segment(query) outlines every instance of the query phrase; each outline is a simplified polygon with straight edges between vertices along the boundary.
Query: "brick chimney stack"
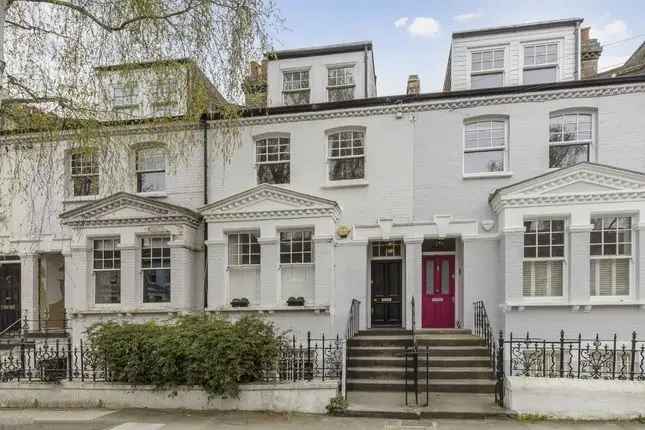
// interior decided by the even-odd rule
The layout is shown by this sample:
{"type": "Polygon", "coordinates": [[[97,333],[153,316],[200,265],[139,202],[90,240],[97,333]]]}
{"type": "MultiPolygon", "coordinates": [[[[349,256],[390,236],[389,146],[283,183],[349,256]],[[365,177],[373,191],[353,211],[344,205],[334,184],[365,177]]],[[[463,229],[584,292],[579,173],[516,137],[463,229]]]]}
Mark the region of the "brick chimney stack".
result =
{"type": "Polygon", "coordinates": [[[590,79],[597,75],[598,71],[598,62],[602,52],[602,47],[597,39],[590,39],[590,27],[585,28],[581,29],[581,79],[590,79]]]}
{"type": "Polygon", "coordinates": [[[409,95],[416,95],[420,94],[420,80],[418,76],[419,75],[413,74],[415,75],[409,75],[407,83],[406,94],[409,95]]]}
{"type": "Polygon", "coordinates": [[[245,96],[245,105],[250,108],[255,108],[266,107],[267,87],[267,60],[263,60],[261,63],[254,61],[250,62],[249,73],[243,84],[243,89],[245,96]]]}

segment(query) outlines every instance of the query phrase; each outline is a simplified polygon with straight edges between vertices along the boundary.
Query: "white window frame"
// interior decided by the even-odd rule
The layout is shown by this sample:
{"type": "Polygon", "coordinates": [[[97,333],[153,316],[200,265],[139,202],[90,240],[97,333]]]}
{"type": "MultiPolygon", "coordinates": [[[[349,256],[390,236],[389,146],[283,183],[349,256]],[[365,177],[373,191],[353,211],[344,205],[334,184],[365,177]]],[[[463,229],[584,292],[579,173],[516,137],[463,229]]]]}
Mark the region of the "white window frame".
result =
{"type": "Polygon", "coordinates": [[[590,284],[589,289],[590,296],[592,301],[618,301],[626,299],[633,299],[635,292],[634,273],[635,269],[634,254],[634,218],[628,214],[614,213],[616,214],[599,214],[591,216],[592,226],[594,219],[602,218],[602,230],[590,230],[589,254],[590,262],[590,270],[593,261],[608,260],[614,261],[623,260],[627,260],[628,264],[628,270],[629,282],[627,286],[628,290],[628,294],[624,295],[619,295],[615,294],[615,265],[612,266],[612,277],[614,281],[612,287],[614,294],[610,295],[599,295],[599,270],[597,268],[596,279],[598,283],[596,286],[591,285],[591,275],[589,280],[590,284]],[[605,218],[614,218],[612,217],[629,219],[630,227],[623,229],[604,229],[605,218]],[[616,241],[612,242],[607,242],[607,244],[616,246],[616,254],[604,254],[605,243],[604,236],[604,231],[612,231],[616,232],[616,241]],[[618,233],[621,231],[629,231],[630,237],[630,242],[618,242],[618,233]],[[630,254],[619,253],[619,245],[630,244],[630,254]],[[599,232],[601,236],[601,242],[591,242],[591,235],[595,232],[599,232]],[[591,254],[591,246],[601,244],[601,254],[591,254]],[[597,294],[591,294],[593,289],[597,294]]]}
{"type": "Polygon", "coordinates": [[[97,307],[103,307],[118,306],[123,303],[123,292],[122,259],[120,247],[120,239],[117,235],[112,237],[93,237],[89,239],[92,241],[92,257],[91,261],[93,286],[92,293],[92,306],[97,307]],[[119,301],[114,303],[96,303],[97,295],[96,272],[115,272],[119,271],[119,301]],[[104,258],[105,247],[101,251],[103,254],[103,258],[97,259],[94,252],[98,251],[95,246],[97,241],[102,241],[104,244],[107,240],[112,242],[112,252],[119,251],[119,256],[117,259],[114,255],[111,259],[104,258]],[[104,267],[97,269],[95,264],[98,260],[102,261],[104,266],[105,261],[112,261],[113,267],[108,269],[104,267]],[[114,268],[115,263],[118,259],[119,264],[119,268],[114,268]]]}
{"type": "Polygon", "coordinates": [[[554,170],[568,167],[569,166],[551,167],[551,159],[550,155],[552,147],[559,147],[578,146],[587,145],[587,161],[591,161],[595,158],[593,155],[595,150],[596,128],[596,119],[597,111],[590,109],[567,109],[550,113],[548,118],[547,151],[548,168],[554,170]],[[564,123],[566,116],[576,115],[576,139],[572,141],[564,141],[564,123]],[[578,139],[580,119],[581,115],[589,116],[591,123],[591,135],[590,139],[578,139]],[[558,117],[562,117],[562,122],[561,141],[551,142],[551,123],[553,119],[558,117]]]}
{"type": "Polygon", "coordinates": [[[73,150],[69,151],[69,176],[70,180],[69,187],[69,195],[74,198],[78,198],[80,199],[97,197],[100,193],[100,186],[101,180],[99,160],[98,159],[99,155],[96,150],[84,150],[73,150]],[[80,194],[76,194],[75,189],[75,178],[84,178],[87,177],[96,177],[96,193],[80,194]],[[80,154],[81,160],[80,173],[74,173],[74,157],[80,154]],[[89,171],[83,172],[84,169],[93,164],[95,169],[89,171]]]}
{"type": "Polygon", "coordinates": [[[167,234],[161,234],[159,235],[142,236],[138,238],[141,244],[140,255],[141,285],[140,283],[141,300],[144,306],[169,306],[173,301],[172,268],[172,248],[168,245],[165,247],[157,248],[150,246],[148,247],[144,246],[144,241],[147,240],[151,241],[157,239],[164,241],[165,240],[168,244],[173,238],[167,234]],[[168,278],[170,283],[169,288],[169,300],[156,302],[154,301],[145,301],[145,272],[154,270],[168,270],[168,278]],[[153,249],[161,249],[161,257],[153,257],[153,249]],[[150,257],[143,257],[143,249],[150,249],[150,257]],[[153,259],[161,259],[161,266],[153,266],[153,259]],[[144,259],[150,259],[150,267],[144,267],[143,263],[144,259]],[[163,249],[167,249],[169,249],[169,254],[167,257],[163,255],[163,249]],[[164,260],[168,259],[168,266],[164,266],[164,260]]]}
{"type": "Polygon", "coordinates": [[[508,176],[512,175],[510,167],[509,127],[509,117],[502,115],[494,115],[492,116],[483,116],[470,118],[464,121],[462,133],[462,176],[465,178],[470,178],[504,176],[508,176]],[[467,126],[469,125],[482,123],[483,122],[490,122],[492,128],[492,122],[504,122],[504,146],[488,147],[466,148],[466,144],[467,126]],[[465,170],[465,159],[467,153],[488,152],[501,150],[504,152],[503,159],[504,167],[503,171],[468,173],[465,170]]]}
{"type": "Polygon", "coordinates": [[[113,110],[126,110],[138,107],[140,102],[139,99],[139,84],[133,80],[115,83],[112,87],[112,106],[113,110]],[[121,94],[117,95],[120,90],[121,94]]]}
{"type": "Polygon", "coordinates": [[[341,127],[328,130],[325,131],[326,143],[324,147],[325,151],[326,169],[325,168],[326,182],[328,186],[340,186],[363,185],[367,185],[367,148],[366,139],[367,137],[366,128],[362,126],[348,126],[346,127],[341,127]],[[346,156],[332,156],[331,153],[332,149],[329,141],[332,136],[343,132],[359,132],[363,134],[362,145],[362,154],[357,155],[353,154],[355,146],[352,143],[352,155],[346,156]],[[332,160],[352,159],[353,158],[363,158],[363,178],[339,179],[331,179],[330,170],[332,160]]]}
{"type": "Polygon", "coordinates": [[[256,180],[257,184],[260,184],[257,177],[257,171],[259,170],[259,166],[274,164],[289,164],[289,180],[281,184],[291,184],[291,139],[289,133],[270,133],[268,134],[259,135],[254,137],[255,151],[254,167],[256,170],[256,180]],[[278,152],[276,152],[278,159],[277,161],[268,161],[268,139],[278,139],[278,152]],[[267,145],[266,160],[259,161],[258,144],[262,141],[267,141],[267,145]],[[282,139],[287,139],[288,152],[284,152],[280,151],[280,146],[283,145],[280,141],[282,139]],[[286,154],[287,159],[282,159],[280,158],[286,154]]]}
{"type": "MultiPolygon", "coordinates": [[[[534,221],[538,222],[546,220],[553,221],[555,220],[563,222],[563,228],[562,232],[563,236],[563,257],[538,257],[538,250],[539,240],[538,235],[540,231],[536,232],[536,257],[525,257],[524,254],[526,228],[523,233],[522,250],[522,272],[520,290],[520,296],[523,301],[530,302],[560,303],[566,301],[568,297],[568,262],[567,258],[568,252],[568,218],[558,215],[539,215],[541,216],[524,217],[524,223],[534,221]],[[538,296],[532,295],[524,296],[524,263],[546,262],[562,262],[562,295],[556,296],[550,295],[538,296]]],[[[535,274],[534,265],[532,265],[532,289],[535,290],[535,274]]],[[[550,289],[551,270],[547,270],[548,284],[547,289],[550,289]]],[[[549,232],[550,238],[553,233],[553,228],[551,224],[549,232]]],[[[549,247],[554,246],[550,243],[549,247]]]]}
{"type": "Polygon", "coordinates": [[[295,228],[279,231],[279,261],[280,266],[292,266],[315,265],[315,255],[314,248],[315,244],[314,239],[314,228],[295,228]],[[304,236],[300,242],[302,245],[302,251],[298,252],[293,252],[293,243],[294,245],[293,233],[309,233],[310,239],[305,241],[304,236]],[[291,238],[288,240],[290,250],[287,252],[282,252],[282,243],[286,242],[283,238],[283,234],[291,234],[291,238]],[[302,262],[293,262],[293,255],[297,254],[302,254],[302,262]],[[310,252],[304,252],[304,245],[307,241],[310,245],[310,252]],[[289,255],[289,262],[282,262],[282,255],[289,255]],[[306,262],[304,260],[305,254],[310,254],[310,261],[306,262]]]}
{"type": "Polygon", "coordinates": [[[258,231],[245,231],[235,231],[227,232],[226,236],[227,262],[227,268],[243,268],[247,267],[252,268],[258,268],[262,265],[261,252],[261,246],[258,239],[260,238],[258,231]],[[244,244],[249,243],[249,251],[248,255],[249,259],[249,263],[238,263],[242,260],[242,256],[247,255],[240,251],[240,244],[242,244],[238,239],[243,235],[249,235],[249,241],[244,243],[244,244]],[[238,236],[237,249],[235,253],[231,246],[231,236],[238,236]],[[255,242],[258,247],[258,253],[251,252],[251,247],[254,243],[250,235],[255,236],[255,242]],[[252,257],[258,255],[258,263],[252,263],[252,257]],[[232,255],[236,255],[238,262],[234,264],[232,260],[232,255]]]}
{"type": "MultiPolygon", "coordinates": [[[[295,105],[293,104],[287,104],[286,99],[287,95],[291,93],[308,93],[308,103],[311,103],[311,73],[310,68],[299,68],[295,69],[281,69],[281,86],[282,100],[284,105],[295,105]],[[287,74],[296,73],[302,73],[307,72],[307,87],[291,88],[284,88],[287,82],[286,77],[287,74]]],[[[303,80],[301,79],[296,82],[303,82],[303,80]]]]}
{"type": "Polygon", "coordinates": [[[497,74],[502,74],[502,87],[506,85],[506,67],[508,59],[507,46],[485,46],[483,47],[478,47],[470,48],[469,51],[468,63],[470,67],[469,72],[469,88],[472,88],[472,77],[475,76],[497,74]],[[483,69],[483,56],[485,52],[492,52],[493,58],[492,67],[487,69],[483,69]],[[479,70],[474,70],[473,63],[473,54],[482,54],[482,68],[479,70]],[[494,56],[496,51],[503,51],[503,63],[501,67],[495,67],[495,60],[494,56]]]}
{"type": "Polygon", "coordinates": [[[333,65],[327,65],[326,97],[328,102],[332,101],[329,96],[330,94],[330,90],[341,89],[352,89],[352,97],[348,100],[352,100],[356,98],[355,90],[356,86],[355,71],[355,64],[337,64],[333,65]],[[351,82],[342,84],[330,85],[330,72],[333,70],[340,70],[342,69],[349,69],[350,71],[351,82]]]}
{"type": "Polygon", "coordinates": [[[405,245],[402,240],[398,239],[390,239],[388,240],[374,240],[369,242],[370,260],[402,260],[405,247],[405,245]],[[394,253],[391,255],[381,255],[381,251],[390,246],[394,247],[394,253]],[[378,253],[374,251],[379,249],[378,253]]]}
{"type": "Polygon", "coordinates": [[[167,189],[166,172],[167,174],[167,159],[164,147],[160,145],[144,145],[135,149],[134,154],[135,182],[135,189],[138,194],[144,194],[165,193],[167,189]],[[139,169],[139,153],[143,151],[158,151],[163,154],[164,162],[163,169],[139,169]],[[164,173],[164,181],[163,188],[159,190],[143,191],[139,189],[139,176],[148,173],[164,173]]]}
{"type": "Polygon", "coordinates": [[[522,44],[521,51],[522,72],[521,77],[522,83],[524,83],[524,71],[527,70],[543,69],[548,68],[555,68],[555,82],[560,81],[560,59],[561,45],[560,41],[554,40],[546,40],[544,41],[533,41],[522,44]],[[547,62],[539,64],[535,64],[535,49],[540,46],[546,46],[547,52],[546,57],[548,60],[548,46],[550,46],[555,44],[556,54],[555,52],[556,57],[554,62],[547,62]],[[531,47],[534,51],[534,64],[526,64],[526,49],[531,47]]]}

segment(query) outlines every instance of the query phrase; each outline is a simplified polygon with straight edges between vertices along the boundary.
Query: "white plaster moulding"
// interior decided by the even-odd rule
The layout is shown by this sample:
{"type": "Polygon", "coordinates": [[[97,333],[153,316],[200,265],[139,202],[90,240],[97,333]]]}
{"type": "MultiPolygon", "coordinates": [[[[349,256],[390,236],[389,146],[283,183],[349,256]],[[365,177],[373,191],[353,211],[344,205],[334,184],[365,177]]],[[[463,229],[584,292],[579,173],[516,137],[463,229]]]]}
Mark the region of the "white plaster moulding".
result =
{"type": "Polygon", "coordinates": [[[266,313],[270,314],[278,312],[312,312],[317,314],[324,313],[329,313],[330,307],[329,305],[306,305],[304,306],[257,306],[239,307],[225,306],[214,308],[207,308],[205,312],[216,313],[266,313]]]}

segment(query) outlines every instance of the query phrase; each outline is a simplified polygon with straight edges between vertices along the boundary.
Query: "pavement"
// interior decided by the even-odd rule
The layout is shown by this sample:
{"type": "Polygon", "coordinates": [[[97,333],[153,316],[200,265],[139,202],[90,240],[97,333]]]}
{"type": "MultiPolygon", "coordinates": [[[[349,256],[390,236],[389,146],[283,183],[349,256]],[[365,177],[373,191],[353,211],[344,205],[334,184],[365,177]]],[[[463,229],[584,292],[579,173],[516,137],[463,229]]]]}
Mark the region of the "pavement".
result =
{"type": "Polygon", "coordinates": [[[101,410],[3,409],[0,412],[0,430],[174,430],[208,430],[272,429],[343,430],[347,429],[358,430],[496,430],[500,429],[561,430],[571,429],[578,430],[645,430],[645,424],[634,421],[601,423],[597,422],[583,422],[527,420],[522,421],[509,418],[491,418],[472,420],[401,420],[391,419],[335,417],[315,415],[236,412],[210,412],[206,413],[152,410],[101,410]]]}

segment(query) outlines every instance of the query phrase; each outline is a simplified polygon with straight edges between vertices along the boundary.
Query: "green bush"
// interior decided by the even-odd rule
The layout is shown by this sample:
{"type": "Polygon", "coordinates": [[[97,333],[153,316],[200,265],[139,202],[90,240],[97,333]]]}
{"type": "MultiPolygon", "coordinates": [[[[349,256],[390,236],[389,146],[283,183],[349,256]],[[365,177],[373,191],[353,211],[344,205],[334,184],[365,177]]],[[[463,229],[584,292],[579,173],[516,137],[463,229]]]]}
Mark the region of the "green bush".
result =
{"type": "Polygon", "coordinates": [[[275,363],[283,340],[281,335],[277,334],[272,324],[254,317],[245,317],[233,323],[216,316],[180,316],[174,324],[158,324],[154,322],[143,324],[123,323],[108,323],[96,325],[90,330],[89,339],[91,345],[101,357],[105,357],[113,381],[137,385],[148,384],[166,389],[181,385],[197,385],[202,387],[211,395],[238,396],[238,384],[260,381],[263,371],[275,363]]]}

